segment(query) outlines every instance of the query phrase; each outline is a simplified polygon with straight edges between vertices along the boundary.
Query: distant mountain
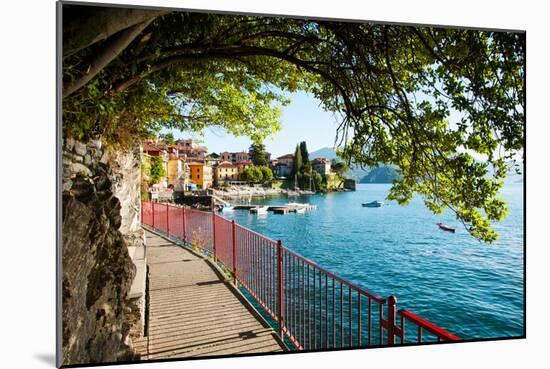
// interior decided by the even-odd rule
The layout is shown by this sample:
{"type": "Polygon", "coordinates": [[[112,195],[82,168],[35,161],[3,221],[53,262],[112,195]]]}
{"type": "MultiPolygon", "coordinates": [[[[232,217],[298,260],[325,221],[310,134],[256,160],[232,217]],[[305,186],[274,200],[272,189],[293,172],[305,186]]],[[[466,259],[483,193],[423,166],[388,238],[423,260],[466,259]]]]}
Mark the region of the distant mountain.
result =
{"type": "Polygon", "coordinates": [[[341,160],[333,149],[328,147],[326,147],[309,153],[309,159],[312,160],[319,157],[324,157],[331,160],[334,159],[341,160]]]}
{"type": "Polygon", "coordinates": [[[392,181],[401,177],[399,175],[394,168],[387,166],[382,166],[375,168],[371,169],[367,175],[361,178],[360,183],[392,183],[392,181]]]}
{"type": "MultiPolygon", "coordinates": [[[[346,176],[350,178],[355,178],[360,183],[391,183],[392,180],[399,177],[394,168],[386,166],[382,166],[377,168],[368,168],[352,167],[346,176]]],[[[329,147],[325,147],[310,153],[309,154],[310,161],[318,157],[324,157],[331,160],[334,159],[341,161],[342,159],[338,157],[334,149],[329,147]]],[[[504,181],[506,184],[515,183],[519,183],[523,182],[523,174],[517,174],[511,169],[504,181]]],[[[489,168],[489,173],[491,173],[491,168],[489,168]]]]}
{"type": "MultiPolygon", "coordinates": [[[[356,167],[352,166],[346,174],[347,178],[355,178],[360,183],[391,183],[392,179],[399,177],[394,168],[383,166],[375,168],[364,167],[366,168],[356,167]]],[[[327,147],[325,147],[310,153],[309,154],[310,161],[311,160],[318,157],[325,157],[331,160],[335,158],[338,162],[342,160],[336,153],[334,149],[327,147]]]]}

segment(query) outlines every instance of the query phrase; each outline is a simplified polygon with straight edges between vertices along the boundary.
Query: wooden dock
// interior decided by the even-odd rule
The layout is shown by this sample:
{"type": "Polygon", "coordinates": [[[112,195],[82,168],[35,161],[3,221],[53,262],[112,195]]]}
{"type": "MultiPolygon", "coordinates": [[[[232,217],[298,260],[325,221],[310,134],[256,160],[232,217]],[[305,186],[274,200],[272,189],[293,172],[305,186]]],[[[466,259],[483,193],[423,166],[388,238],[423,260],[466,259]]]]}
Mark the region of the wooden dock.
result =
{"type": "MultiPolygon", "coordinates": [[[[305,211],[309,211],[314,210],[317,206],[310,204],[303,204],[295,203],[297,204],[276,205],[268,206],[267,210],[272,212],[275,214],[280,214],[295,213],[305,211]]],[[[250,211],[250,209],[260,206],[265,206],[263,205],[235,205],[233,210],[246,210],[250,211]]]]}
{"type": "Polygon", "coordinates": [[[210,262],[188,250],[151,232],[146,231],[148,275],[148,334],[138,348],[143,359],[156,359],[211,356],[273,352],[286,350],[273,329],[265,322],[240,293],[210,262]]]}

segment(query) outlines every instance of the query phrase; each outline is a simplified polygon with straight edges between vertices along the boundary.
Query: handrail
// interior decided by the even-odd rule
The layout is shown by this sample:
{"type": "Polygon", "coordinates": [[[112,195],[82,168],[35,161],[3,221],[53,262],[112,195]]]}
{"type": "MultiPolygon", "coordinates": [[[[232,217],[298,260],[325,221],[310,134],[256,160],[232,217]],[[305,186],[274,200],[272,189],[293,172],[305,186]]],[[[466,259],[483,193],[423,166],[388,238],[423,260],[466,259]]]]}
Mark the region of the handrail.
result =
{"type": "Polygon", "coordinates": [[[405,320],[415,324],[418,331],[417,342],[421,344],[423,329],[437,337],[438,341],[458,341],[459,337],[404,309],[396,311],[396,299],[393,295],[385,298],[374,294],[348,281],[282,245],[281,241],[276,241],[213,212],[159,203],[143,202],[141,212],[142,223],[192,245],[196,241],[193,228],[198,227],[201,248],[232,275],[233,281],[241,285],[250,295],[277,323],[280,337],[286,336],[298,350],[309,350],[358,346],[378,344],[394,345],[396,336],[405,344],[405,320]],[[396,323],[396,316],[400,317],[400,328],[396,323]]]}
{"type": "MultiPolygon", "coordinates": [[[[313,261],[283,246],[283,250],[288,253],[305,261],[305,262],[331,277],[349,286],[356,291],[366,296],[371,298],[377,302],[383,304],[387,301],[382,297],[371,293],[351,282],[344,279],[336,275],[332,272],[320,266],[313,261]]],[[[241,228],[258,236],[263,238],[268,241],[275,243],[278,242],[268,237],[246,227],[238,224],[235,225],[241,228]]],[[[228,219],[217,214],[216,216],[226,220],[228,219]]]]}
{"type": "MultiPolygon", "coordinates": [[[[459,337],[445,330],[409,311],[404,309],[400,309],[397,314],[409,320],[414,323],[419,327],[428,331],[434,335],[439,339],[450,341],[459,341],[460,339],[459,337]]],[[[403,336],[406,333],[402,332],[403,336]]]]}

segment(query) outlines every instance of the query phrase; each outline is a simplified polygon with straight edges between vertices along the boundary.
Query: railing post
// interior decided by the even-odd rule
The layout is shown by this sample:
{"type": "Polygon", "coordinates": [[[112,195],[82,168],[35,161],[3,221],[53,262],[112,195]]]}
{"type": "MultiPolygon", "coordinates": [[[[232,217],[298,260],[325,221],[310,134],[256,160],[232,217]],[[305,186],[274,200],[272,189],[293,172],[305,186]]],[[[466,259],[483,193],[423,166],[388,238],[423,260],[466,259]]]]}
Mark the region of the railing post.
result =
{"type": "Polygon", "coordinates": [[[216,237],[215,216],[215,204],[213,196],[211,199],[212,223],[212,229],[213,249],[213,257],[215,263],[217,259],[216,256],[216,237]]]}
{"type": "Polygon", "coordinates": [[[154,230],[155,228],[155,203],[153,202],[151,202],[152,210],[152,226],[154,230]]]}
{"type": "Polygon", "coordinates": [[[236,229],[235,220],[232,220],[232,250],[233,270],[233,277],[235,285],[237,285],[236,265],[236,229]]]}
{"type": "Polygon", "coordinates": [[[388,304],[387,320],[388,324],[387,330],[388,332],[387,342],[390,346],[394,344],[395,332],[396,307],[396,305],[397,300],[396,297],[392,295],[393,296],[389,296],[387,300],[388,304]]]}
{"type": "Polygon", "coordinates": [[[182,210],[182,221],[183,233],[182,231],[183,237],[183,241],[186,242],[186,235],[185,218],[185,208],[183,205],[182,210]]]}
{"type": "Polygon", "coordinates": [[[169,222],[169,207],[167,202],[166,205],[166,229],[168,238],[170,237],[169,222]]]}
{"type": "Polygon", "coordinates": [[[282,314],[283,310],[283,264],[282,245],[281,240],[277,240],[278,264],[278,313],[279,335],[281,340],[283,340],[283,318],[282,314]]]}

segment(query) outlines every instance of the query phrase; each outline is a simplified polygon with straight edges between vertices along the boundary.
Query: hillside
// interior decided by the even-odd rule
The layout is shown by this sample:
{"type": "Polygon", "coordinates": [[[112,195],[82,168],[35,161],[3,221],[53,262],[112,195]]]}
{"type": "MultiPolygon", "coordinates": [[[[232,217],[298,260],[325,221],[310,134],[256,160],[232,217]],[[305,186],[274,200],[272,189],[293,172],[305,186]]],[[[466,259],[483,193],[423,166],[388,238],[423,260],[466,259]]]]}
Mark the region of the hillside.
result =
{"type": "MultiPolygon", "coordinates": [[[[352,166],[349,172],[346,173],[346,177],[356,179],[358,183],[391,183],[391,179],[392,179],[397,175],[393,168],[388,167],[386,172],[381,169],[386,168],[385,166],[377,168],[372,169],[367,167],[363,168],[359,167],[354,167],[352,166]],[[374,171],[376,171],[367,179],[365,178],[374,171]],[[370,182],[364,182],[364,180],[367,180],[370,182]]],[[[319,157],[325,157],[331,160],[334,159],[341,160],[337,155],[334,149],[327,147],[309,153],[309,158],[312,159],[319,157]]]]}
{"type": "Polygon", "coordinates": [[[394,168],[387,166],[382,166],[380,167],[374,168],[365,176],[361,178],[360,183],[392,183],[394,180],[399,178],[399,175],[394,168]]]}

